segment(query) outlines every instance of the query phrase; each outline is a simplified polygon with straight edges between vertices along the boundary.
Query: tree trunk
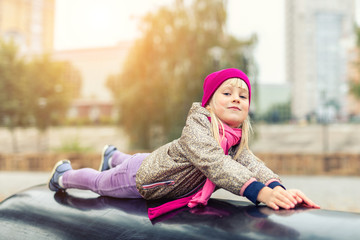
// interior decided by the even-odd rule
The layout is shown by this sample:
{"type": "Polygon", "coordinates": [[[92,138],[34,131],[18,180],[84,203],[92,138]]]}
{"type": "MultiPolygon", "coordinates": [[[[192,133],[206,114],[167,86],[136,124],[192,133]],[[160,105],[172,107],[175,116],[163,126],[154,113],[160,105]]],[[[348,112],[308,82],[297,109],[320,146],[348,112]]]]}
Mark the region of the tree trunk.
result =
{"type": "Polygon", "coordinates": [[[15,128],[10,128],[9,130],[11,134],[12,142],[13,153],[17,153],[19,152],[17,139],[16,137],[15,128]]]}
{"type": "Polygon", "coordinates": [[[48,149],[49,144],[48,131],[46,130],[39,130],[38,134],[37,149],[38,152],[46,152],[48,149]]]}

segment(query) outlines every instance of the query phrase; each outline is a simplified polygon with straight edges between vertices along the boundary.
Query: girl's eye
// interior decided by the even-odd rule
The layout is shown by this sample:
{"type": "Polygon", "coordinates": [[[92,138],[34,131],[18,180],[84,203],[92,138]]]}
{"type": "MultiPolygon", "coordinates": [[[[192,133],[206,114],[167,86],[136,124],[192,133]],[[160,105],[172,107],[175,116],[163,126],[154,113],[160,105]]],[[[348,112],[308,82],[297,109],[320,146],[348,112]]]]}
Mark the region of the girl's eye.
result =
{"type": "Polygon", "coordinates": [[[240,98],[245,99],[247,99],[247,96],[243,96],[245,95],[241,96],[240,97],[240,98]]]}
{"type": "Polygon", "coordinates": [[[224,93],[223,94],[223,95],[228,96],[232,95],[231,94],[227,92],[226,92],[224,93]]]}

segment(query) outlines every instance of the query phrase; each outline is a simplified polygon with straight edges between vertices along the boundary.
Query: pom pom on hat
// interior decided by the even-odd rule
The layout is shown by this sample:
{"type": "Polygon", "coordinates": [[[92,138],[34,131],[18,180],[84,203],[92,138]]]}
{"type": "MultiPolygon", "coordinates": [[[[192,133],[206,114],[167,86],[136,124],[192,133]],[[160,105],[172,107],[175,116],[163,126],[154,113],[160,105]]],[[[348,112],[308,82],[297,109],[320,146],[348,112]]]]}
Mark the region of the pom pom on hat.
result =
{"type": "Polygon", "coordinates": [[[214,93],[221,84],[225,81],[231,78],[239,78],[243,80],[247,85],[249,92],[249,103],[250,105],[251,95],[251,87],[250,82],[246,74],[241,71],[241,70],[234,68],[227,68],[229,69],[224,69],[210,74],[205,78],[203,86],[203,91],[202,106],[205,107],[214,93]]]}

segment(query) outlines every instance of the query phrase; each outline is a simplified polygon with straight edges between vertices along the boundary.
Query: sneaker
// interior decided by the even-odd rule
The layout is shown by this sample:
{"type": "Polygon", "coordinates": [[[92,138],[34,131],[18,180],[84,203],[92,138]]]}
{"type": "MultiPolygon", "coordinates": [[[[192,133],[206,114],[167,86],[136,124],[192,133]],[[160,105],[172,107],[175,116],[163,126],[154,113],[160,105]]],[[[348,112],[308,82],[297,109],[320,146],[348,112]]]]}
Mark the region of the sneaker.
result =
{"type": "Polygon", "coordinates": [[[60,190],[65,190],[59,184],[59,179],[66,171],[71,170],[72,170],[71,164],[69,160],[62,160],[58,162],[57,162],[54,167],[48,184],[50,190],[54,191],[56,192],[60,190]]]}
{"type": "Polygon", "coordinates": [[[112,156],[113,154],[117,149],[117,148],[111,145],[105,145],[103,149],[101,162],[100,164],[99,171],[103,172],[102,171],[108,170],[112,167],[109,164],[109,160],[112,156]]]}

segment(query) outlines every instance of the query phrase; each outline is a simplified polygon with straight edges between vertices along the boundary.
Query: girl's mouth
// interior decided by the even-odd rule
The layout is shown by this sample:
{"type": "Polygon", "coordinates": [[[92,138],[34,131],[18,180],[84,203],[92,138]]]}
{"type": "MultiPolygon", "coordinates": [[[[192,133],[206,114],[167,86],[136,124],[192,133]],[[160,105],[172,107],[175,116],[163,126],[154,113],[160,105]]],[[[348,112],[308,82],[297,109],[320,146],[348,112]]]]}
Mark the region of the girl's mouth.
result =
{"type": "Polygon", "coordinates": [[[237,107],[233,106],[231,107],[229,107],[229,109],[241,111],[241,109],[237,107]]]}

